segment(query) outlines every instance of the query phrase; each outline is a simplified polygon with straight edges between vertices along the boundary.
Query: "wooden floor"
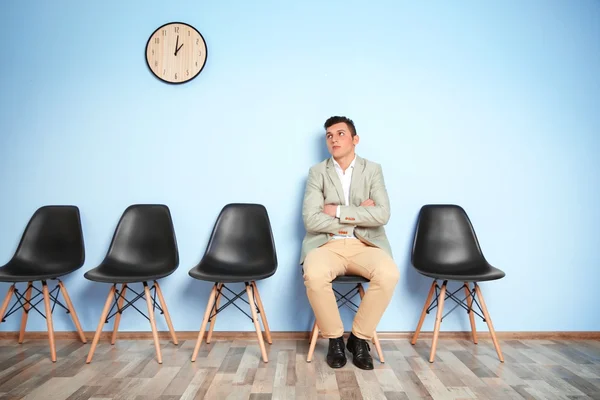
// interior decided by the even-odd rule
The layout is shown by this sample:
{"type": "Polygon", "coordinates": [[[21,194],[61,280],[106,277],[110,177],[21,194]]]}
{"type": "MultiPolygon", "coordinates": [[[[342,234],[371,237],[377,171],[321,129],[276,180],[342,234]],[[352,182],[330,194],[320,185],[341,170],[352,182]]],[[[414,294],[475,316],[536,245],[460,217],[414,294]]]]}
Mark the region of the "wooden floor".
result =
{"type": "Polygon", "coordinates": [[[430,342],[423,340],[412,347],[408,340],[386,340],[381,342],[387,363],[380,364],[373,349],[375,371],[365,371],[355,368],[350,361],[343,369],[331,370],[324,361],[327,341],[319,340],[313,362],[309,364],[305,360],[308,349],[308,340],[280,340],[267,347],[270,362],[265,365],[260,359],[260,351],[256,341],[215,341],[209,345],[203,344],[196,363],[189,362],[195,342],[183,341],[177,346],[162,340],[163,365],[156,364],[153,342],[149,340],[120,340],[112,347],[106,340],[99,344],[93,362],[88,365],[85,360],[90,345],[73,340],[56,340],[58,361],[53,365],[50,360],[47,340],[29,340],[19,346],[15,340],[0,340],[0,399],[7,399],[219,399],[413,399],[422,398],[445,399],[600,399],[600,341],[501,340],[506,363],[500,364],[490,340],[481,340],[477,346],[466,340],[439,340],[435,364],[428,363],[430,342]]]}

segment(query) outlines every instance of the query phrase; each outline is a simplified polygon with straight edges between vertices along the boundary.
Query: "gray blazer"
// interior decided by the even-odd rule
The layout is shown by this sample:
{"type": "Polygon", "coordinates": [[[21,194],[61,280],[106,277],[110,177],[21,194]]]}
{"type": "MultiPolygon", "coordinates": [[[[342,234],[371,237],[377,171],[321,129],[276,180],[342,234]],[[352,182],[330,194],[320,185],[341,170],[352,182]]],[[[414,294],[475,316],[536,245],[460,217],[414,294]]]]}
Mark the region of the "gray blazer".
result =
{"type": "Polygon", "coordinates": [[[385,232],[384,226],[390,218],[390,206],[381,166],[378,164],[356,156],[355,165],[352,174],[348,207],[345,204],[342,185],[331,157],[310,168],[303,202],[302,213],[306,234],[303,240],[300,263],[302,264],[308,252],[327,243],[335,234],[349,234],[354,228],[354,233],[357,238],[365,243],[382,249],[392,256],[392,251],[385,232]],[[323,213],[324,204],[332,204],[341,205],[339,219],[323,213]],[[375,202],[375,206],[367,207],[360,206],[361,202],[370,198],[375,202]]]}

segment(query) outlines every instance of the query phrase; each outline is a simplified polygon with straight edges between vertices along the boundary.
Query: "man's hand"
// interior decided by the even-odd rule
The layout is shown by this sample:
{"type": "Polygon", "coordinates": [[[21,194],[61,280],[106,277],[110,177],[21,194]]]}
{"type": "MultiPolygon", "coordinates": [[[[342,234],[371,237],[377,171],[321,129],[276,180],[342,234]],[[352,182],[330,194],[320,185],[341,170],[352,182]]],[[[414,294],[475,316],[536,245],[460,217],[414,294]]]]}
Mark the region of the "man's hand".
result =
{"type": "Polygon", "coordinates": [[[326,204],[324,207],[323,212],[328,215],[332,217],[336,217],[337,205],[333,204],[326,204]]]}
{"type": "Polygon", "coordinates": [[[359,205],[367,207],[371,206],[375,206],[375,202],[373,200],[369,199],[368,199],[364,201],[359,205]]]}

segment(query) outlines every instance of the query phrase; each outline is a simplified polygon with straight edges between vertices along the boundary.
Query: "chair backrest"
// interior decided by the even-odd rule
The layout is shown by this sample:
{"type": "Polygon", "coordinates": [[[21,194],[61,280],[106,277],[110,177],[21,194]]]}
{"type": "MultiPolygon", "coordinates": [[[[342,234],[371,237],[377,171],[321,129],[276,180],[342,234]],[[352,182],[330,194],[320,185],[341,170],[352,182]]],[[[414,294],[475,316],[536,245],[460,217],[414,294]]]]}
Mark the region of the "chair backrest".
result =
{"type": "Polygon", "coordinates": [[[214,226],[206,251],[205,257],[224,263],[229,264],[236,268],[243,268],[251,271],[271,269],[276,271],[277,265],[277,256],[270,222],[266,208],[259,204],[245,204],[233,203],[225,206],[221,211],[214,226]]]}
{"type": "Polygon", "coordinates": [[[122,215],[117,226],[105,259],[106,263],[116,262],[139,266],[140,270],[146,267],[154,269],[160,268],[169,269],[177,268],[179,261],[178,249],[170,210],[166,205],[158,204],[136,204],[128,207],[122,215]]]}
{"type": "Polygon", "coordinates": [[[485,261],[477,238],[471,222],[463,208],[457,205],[425,205],[420,210],[414,238],[411,261],[416,269],[431,271],[433,265],[438,272],[452,271],[458,266],[466,266],[485,261]]]}
{"type": "Polygon", "coordinates": [[[33,266],[41,272],[66,273],[76,270],[84,264],[85,258],[85,250],[79,209],[75,206],[69,205],[49,205],[38,208],[31,218],[25,229],[13,259],[22,261],[33,266]]]}

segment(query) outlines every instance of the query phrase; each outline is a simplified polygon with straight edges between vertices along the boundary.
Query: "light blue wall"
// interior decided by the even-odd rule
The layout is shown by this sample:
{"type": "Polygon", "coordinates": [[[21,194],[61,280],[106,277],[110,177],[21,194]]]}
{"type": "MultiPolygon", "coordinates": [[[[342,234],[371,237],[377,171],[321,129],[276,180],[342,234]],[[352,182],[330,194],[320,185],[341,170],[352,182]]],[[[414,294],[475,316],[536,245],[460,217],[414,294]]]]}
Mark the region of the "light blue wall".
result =
{"type": "MultiPolygon", "coordinates": [[[[330,115],[348,115],[355,120],[361,139],[358,154],[382,164],[392,205],[392,217],[387,229],[402,276],[391,304],[379,326],[380,331],[413,331],[430,282],[410,269],[409,252],[417,212],[422,204],[453,202],[467,208],[489,262],[507,272],[505,280],[481,285],[497,331],[600,330],[596,288],[599,281],[600,165],[600,2],[594,0],[513,2],[361,2],[193,1],[2,2],[0,9],[1,42],[0,65],[0,265],[10,259],[31,213],[44,204],[76,204],[81,208],[87,255],[85,266],[65,279],[85,331],[95,329],[109,286],[84,280],[83,273],[101,262],[122,211],[132,203],[166,203],[172,210],[182,260],[178,271],[161,283],[177,330],[198,330],[210,285],[191,279],[186,272],[200,259],[217,214],[228,202],[258,202],[267,206],[272,221],[280,264],[275,276],[258,284],[273,331],[309,330],[312,320],[297,262],[303,231],[300,206],[308,167],[326,157],[322,123],[330,115]],[[184,21],[196,26],[208,42],[209,58],[202,75],[187,85],[171,86],[156,80],[144,62],[144,45],[155,28],[168,21],[184,21]]],[[[217,330],[253,330],[249,320],[232,307],[217,321],[217,330]]],[[[444,330],[469,330],[467,317],[463,311],[444,319],[444,330]]],[[[140,316],[126,312],[122,330],[149,330],[147,322],[140,316]]],[[[69,317],[60,311],[55,316],[55,330],[73,330],[69,317]]],[[[45,320],[32,313],[29,330],[45,330],[45,320]]],[[[18,331],[18,314],[0,326],[0,330],[18,331]]],[[[433,328],[431,315],[423,329],[433,328]]],[[[344,312],[347,329],[352,315],[344,312]]],[[[1,284],[2,297],[9,285],[1,284]]],[[[167,325],[159,318],[159,330],[167,325]]]]}

